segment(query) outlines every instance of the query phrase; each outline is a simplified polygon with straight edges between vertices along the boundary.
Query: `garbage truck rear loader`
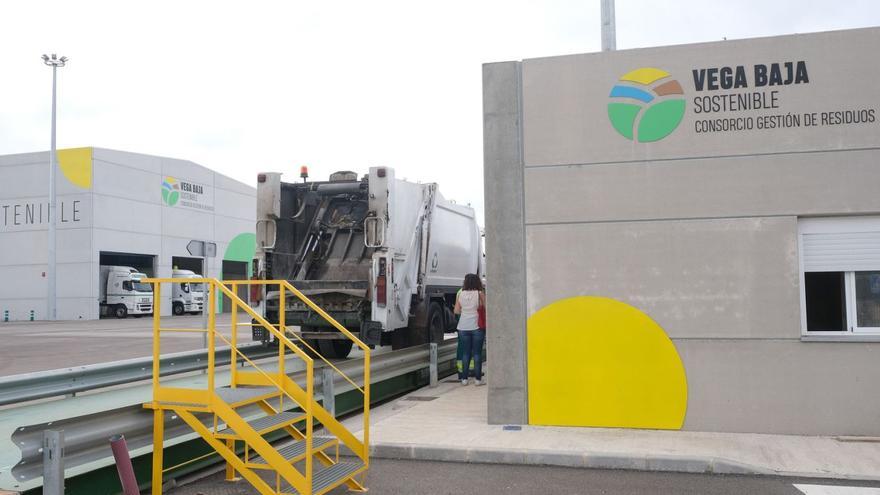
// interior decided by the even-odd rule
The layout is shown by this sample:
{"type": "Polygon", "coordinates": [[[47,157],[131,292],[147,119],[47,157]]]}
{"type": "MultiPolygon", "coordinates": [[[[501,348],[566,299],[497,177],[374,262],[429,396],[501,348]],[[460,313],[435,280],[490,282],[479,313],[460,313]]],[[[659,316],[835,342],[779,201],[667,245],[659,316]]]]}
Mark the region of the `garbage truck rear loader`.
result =
{"type": "MultiPolygon", "coordinates": [[[[484,273],[480,231],[472,208],[444,200],[436,184],[419,184],[397,179],[392,168],[374,167],[362,179],[352,172],[337,172],[326,182],[284,183],[278,173],[260,174],[258,178],[257,249],[256,278],[289,281],[348,329],[370,345],[391,345],[398,348],[442,340],[444,332],[454,330],[453,301],[466,273],[484,273]]],[[[308,343],[328,357],[346,357],[352,344],[296,297],[285,297],[285,323],[289,332],[293,325],[308,343]]],[[[252,291],[252,302],[259,301],[264,315],[273,323],[279,322],[279,294],[270,287],[268,293],[252,291]]],[[[269,341],[268,333],[254,326],[254,340],[269,341]]]]}

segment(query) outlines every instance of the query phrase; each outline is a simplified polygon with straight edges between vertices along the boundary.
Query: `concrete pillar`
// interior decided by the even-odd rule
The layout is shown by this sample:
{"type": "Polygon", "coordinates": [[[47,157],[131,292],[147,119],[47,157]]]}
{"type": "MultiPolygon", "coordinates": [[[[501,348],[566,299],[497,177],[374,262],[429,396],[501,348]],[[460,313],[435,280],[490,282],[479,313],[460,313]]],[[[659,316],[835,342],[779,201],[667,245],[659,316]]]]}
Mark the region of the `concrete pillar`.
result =
{"type": "Polygon", "coordinates": [[[522,146],[522,87],[521,64],[517,62],[503,62],[483,65],[484,163],[487,267],[488,283],[487,298],[488,380],[488,420],[490,424],[528,424],[526,356],[526,291],[524,205],[524,172],[522,146]]]}

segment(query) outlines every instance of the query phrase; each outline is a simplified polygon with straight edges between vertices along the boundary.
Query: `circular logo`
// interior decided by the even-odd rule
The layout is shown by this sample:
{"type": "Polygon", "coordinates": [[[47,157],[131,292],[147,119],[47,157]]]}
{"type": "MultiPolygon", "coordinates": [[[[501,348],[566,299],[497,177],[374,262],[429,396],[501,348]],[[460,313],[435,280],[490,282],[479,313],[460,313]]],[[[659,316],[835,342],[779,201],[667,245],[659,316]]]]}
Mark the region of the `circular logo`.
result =
{"type": "Polygon", "coordinates": [[[611,101],[608,105],[609,120],[616,131],[625,138],[642,143],[658,141],[666,137],[678,127],[685,113],[685,101],[682,87],[678,81],[671,78],[670,74],[660,69],[647,67],[637,69],[622,76],[610,92],[611,101]]]}
{"type": "Polygon", "coordinates": [[[180,194],[180,186],[174,177],[166,177],[162,184],[162,196],[163,202],[169,206],[174,206],[178,202],[180,194]]]}

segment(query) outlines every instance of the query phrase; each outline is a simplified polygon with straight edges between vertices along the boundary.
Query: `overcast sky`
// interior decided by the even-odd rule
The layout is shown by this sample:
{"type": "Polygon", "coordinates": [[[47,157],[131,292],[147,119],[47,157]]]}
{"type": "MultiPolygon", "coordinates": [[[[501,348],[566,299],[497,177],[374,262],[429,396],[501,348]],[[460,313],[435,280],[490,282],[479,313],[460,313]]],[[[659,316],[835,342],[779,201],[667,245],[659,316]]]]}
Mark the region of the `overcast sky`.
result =
{"type": "MultiPolygon", "coordinates": [[[[58,147],[96,146],[191,160],[252,185],[258,171],[287,171],[286,180],[296,180],[299,165],[309,165],[313,179],[324,179],[331,171],[347,169],[363,173],[371,165],[395,166],[399,176],[415,181],[438,182],[445,197],[474,205],[482,216],[482,152],[481,63],[596,51],[600,48],[599,0],[559,1],[476,0],[416,1],[178,1],[123,2],[122,1],[4,1],[0,18],[0,154],[45,150],[49,144],[51,70],[40,62],[40,54],[53,52],[70,57],[69,65],[60,71],[58,147]]],[[[619,49],[873,26],[880,25],[880,2],[865,0],[617,0],[617,43],[619,49]]]]}

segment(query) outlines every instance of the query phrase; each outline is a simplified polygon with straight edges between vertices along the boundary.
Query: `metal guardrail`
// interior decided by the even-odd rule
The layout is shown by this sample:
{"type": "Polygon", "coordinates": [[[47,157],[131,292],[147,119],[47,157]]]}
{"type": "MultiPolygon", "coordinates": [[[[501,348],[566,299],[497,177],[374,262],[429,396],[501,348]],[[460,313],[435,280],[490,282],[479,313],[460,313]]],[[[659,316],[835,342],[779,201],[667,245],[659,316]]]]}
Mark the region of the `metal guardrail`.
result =
{"type": "MultiPolygon", "coordinates": [[[[50,428],[65,431],[65,468],[69,470],[86,465],[103,466],[112,464],[112,456],[106,440],[113,434],[124,434],[129,449],[139,455],[151,451],[153,414],[139,404],[94,414],[55,421],[51,424],[21,425],[11,435],[13,442],[21,451],[21,460],[12,468],[11,473],[17,482],[24,483],[42,476],[42,459],[41,448],[43,431],[50,428]]],[[[427,369],[432,361],[428,344],[415,347],[374,355],[371,364],[371,383],[378,383],[422,369],[427,369]]],[[[165,426],[165,445],[173,445],[193,435],[192,430],[178,418],[167,415],[165,426]]],[[[337,374],[329,388],[322,383],[322,373],[315,373],[315,390],[333,390],[332,394],[337,397],[354,389],[349,382],[337,374]]],[[[457,339],[451,339],[439,344],[436,363],[445,363],[456,360],[457,339]]],[[[341,370],[354,379],[362,378],[363,363],[361,358],[353,358],[336,364],[341,370]]],[[[299,383],[304,383],[305,371],[288,374],[299,383]]],[[[125,383],[120,376],[113,380],[111,374],[104,378],[106,383],[125,383]]],[[[149,400],[149,388],[145,388],[144,403],[149,400]]],[[[205,368],[207,364],[200,366],[186,371],[192,371],[205,368]]],[[[323,400],[323,394],[316,394],[316,400],[323,400]]],[[[146,375],[150,376],[150,366],[146,367],[146,375]]],[[[276,355],[278,350],[272,349],[269,354],[276,355]]],[[[209,416],[204,421],[213,421],[209,416]]],[[[253,407],[254,414],[259,409],[253,407]]]]}
{"type": "MultiPolygon", "coordinates": [[[[0,406],[78,393],[86,391],[151,379],[153,361],[152,357],[146,357],[91,365],[77,366],[52,370],[0,377],[0,406]]],[[[208,357],[207,350],[196,350],[162,355],[160,361],[160,376],[167,376],[206,369],[208,357]]],[[[251,359],[258,359],[277,355],[277,350],[268,348],[257,342],[238,345],[239,350],[251,359]]],[[[218,347],[215,354],[218,366],[230,364],[230,352],[228,347],[218,347]]]]}

